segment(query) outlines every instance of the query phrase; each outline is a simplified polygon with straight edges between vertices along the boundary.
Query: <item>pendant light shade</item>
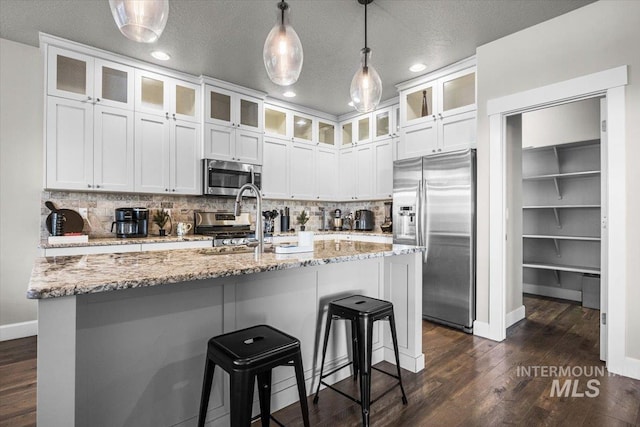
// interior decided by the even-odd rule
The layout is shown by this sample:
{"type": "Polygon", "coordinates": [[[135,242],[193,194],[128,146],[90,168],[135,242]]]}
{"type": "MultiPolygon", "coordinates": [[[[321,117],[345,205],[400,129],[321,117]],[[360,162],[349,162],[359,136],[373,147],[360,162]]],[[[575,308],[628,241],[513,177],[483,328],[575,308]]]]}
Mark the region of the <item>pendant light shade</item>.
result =
{"type": "Polygon", "coordinates": [[[368,112],[374,110],[380,101],[382,93],[382,83],[379,75],[375,69],[371,64],[370,59],[371,52],[369,48],[364,48],[361,54],[361,65],[353,77],[350,88],[350,94],[355,108],[360,112],[368,112]]]}
{"type": "Polygon", "coordinates": [[[169,8],[168,0],[109,0],[110,7],[115,21],[121,33],[126,37],[134,41],[144,43],[153,43],[160,37],[167,23],[169,8]]]}
{"type": "Polygon", "coordinates": [[[276,23],[269,33],[266,39],[263,50],[263,57],[266,70],[269,77],[274,83],[283,86],[291,85],[297,81],[301,72],[303,61],[303,52],[302,45],[298,36],[289,21],[289,5],[283,0],[278,5],[278,15],[276,23]]]}
{"type": "Polygon", "coordinates": [[[353,77],[350,88],[350,96],[356,110],[360,112],[368,112],[374,110],[380,102],[382,91],[382,83],[379,75],[375,69],[371,64],[371,50],[367,45],[367,4],[374,0],[358,0],[359,4],[364,4],[365,8],[365,46],[361,51],[361,63],[359,68],[353,77]]]}

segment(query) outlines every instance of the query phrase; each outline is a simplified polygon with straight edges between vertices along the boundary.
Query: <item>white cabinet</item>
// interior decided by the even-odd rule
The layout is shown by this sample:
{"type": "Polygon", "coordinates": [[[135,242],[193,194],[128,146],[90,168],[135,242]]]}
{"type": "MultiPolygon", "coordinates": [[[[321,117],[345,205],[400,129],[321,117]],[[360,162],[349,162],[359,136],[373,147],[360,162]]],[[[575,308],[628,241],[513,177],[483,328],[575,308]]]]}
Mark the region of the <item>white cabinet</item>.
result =
{"type": "Polygon", "coordinates": [[[315,146],[304,144],[292,144],[290,152],[289,173],[290,173],[289,180],[291,198],[295,199],[308,200],[315,199],[315,167],[315,146]]]}
{"type": "Polygon", "coordinates": [[[283,138],[291,140],[293,129],[293,115],[291,111],[281,107],[265,104],[264,107],[264,132],[266,136],[271,136],[279,138],[283,138]]]}
{"type": "Polygon", "coordinates": [[[316,120],[317,129],[318,143],[325,146],[329,147],[336,148],[336,123],[321,119],[316,120]]]}
{"type": "Polygon", "coordinates": [[[49,96],[47,106],[46,187],[52,189],[114,191],[133,191],[133,167],[134,127],[132,111],[102,106],[94,106],[90,103],[49,96]]]}
{"type": "Polygon", "coordinates": [[[400,139],[398,143],[398,158],[402,159],[467,148],[474,145],[476,140],[476,83],[475,66],[468,67],[432,77],[428,76],[399,85],[400,93],[400,139]]]}
{"type": "Polygon", "coordinates": [[[373,141],[373,122],[371,113],[367,113],[347,120],[340,123],[341,135],[341,147],[347,147],[351,145],[364,144],[369,143],[373,141]]]}
{"type": "Polygon", "coordinates": [[[316,199],[325,200],[334,200],[338,198],[339,184],[338,179],[339,175],[336,169],[338,165],[338,153],[335,149],[318,145],[315,152],[315,169],[316,199]]]}
{"type": "Polygon", "coordinates": [[[263,164],[263,103],[260,99],[209,85],[205,85],[205,128],[203,156],[207,158],[256,164],[263,164]]]}
{"type": "Polygon", "coordinates": [[[289,167],[290,149],[291,141],[286,139],[269,137],[264,137],[264,144],[262,178],[262,193],[263,197],[271,199],[283,199],[290,198],[289,183],[289,167]]]}
{"type": "Polygon", "coordinates": [[[94,104],[126,109],[133,109],[134,69],[127,66],[52,46],[49,46],[47,52],[47,95],[67,98],[94,104]]]}
{"type": "Polygon", "coordinates": [[[189,194],[201,194],[199,150],[199,124],[178,120],[168,119],[152,114],[136,113],[135,178],[135,190],[139,192],[156,193],[189,194]]]}
{"type": "Polygon", "coordinates": [[[341,200],[351,200],[355,198],[356,192],[356,160],[355,147],[342,149],[340,150],[339,159],[339,192],[341,200]]]}
{"type": "Polygon", "coordinates": [[[375,182],[374,191],[374,197],[377,198],[387,199],[392,197],[393,189],[393,138],[387,138],[387,139],[379,141],[374,144],[374,164],[373,173],[375,182]]]}
{"type": "Polygon", "coordinates": [[[196,122],[200,122],[200,86],[195,84],[163,75],[142,70],[136,70],[135,101],[135,110],[139,112],[153,114],[165,117],[166,119],[181,120],[196,122]]]}
{"type": "Polygon", "coordinates": [[[293,139],[294,143],[303,143],[312,144],[316,143],[318,138],[316,134],[316,119],[312,116],[293,111],[293,139]]]}

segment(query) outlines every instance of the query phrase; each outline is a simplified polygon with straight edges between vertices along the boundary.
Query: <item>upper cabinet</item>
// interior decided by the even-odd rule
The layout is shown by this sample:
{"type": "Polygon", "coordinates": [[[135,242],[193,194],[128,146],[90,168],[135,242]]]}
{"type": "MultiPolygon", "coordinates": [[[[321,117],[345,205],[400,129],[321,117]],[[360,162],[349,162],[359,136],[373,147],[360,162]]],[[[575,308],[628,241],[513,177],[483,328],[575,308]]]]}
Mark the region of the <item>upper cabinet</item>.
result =
{"type": "Polygon", "coordinates": [[[397,157],[401,159],[461,149],[475,145],[476,135],[476,72],[474,59],[464,61],[442,72],[417,79],[398,85],[400,93],[400,137],[397,157]]]}
{"type": "Polygon", "coordinates": [[[373,141],[373,126],[372,113],[367,113],[344,121],[340,123],[341,133],[341,147],[344,148],[354,145],[361,144],[365,144],[373,141]]]}
{"type": "Polygon", "coordinates": [[[183,120],[197,122],[201,122],[200,105],[200,86],[192,83],[143,70],[136,70],[135,103],[135,110],[139,112],[165,116],[166,119],[183,120]]]}
{"type": "Polygon", "coordinates": [[[292,115],[290,111],[281,107],[270,105],[264,105],[264,131],[265,135],[280,138],[291,139],[293,126],[292,125],[292,115]]]}
{"type": "Polygon", "coordinates": [[[132,110],[134,105],[133,93],[134,89],[134,69],[128,66],[96,58],[86,55],[50,46],[48,50],[47,85],[47,91],[48,95],[81,101],[97,105],[101,105],[132,110]]]}
{"type": "Polygon", "coordinates": [[[207,158],[230,161],[238,161],[253,164],[263,164],[263,103],[262,99],[210,85],[205,85],[205,127],[203,156],[207,158]]]}

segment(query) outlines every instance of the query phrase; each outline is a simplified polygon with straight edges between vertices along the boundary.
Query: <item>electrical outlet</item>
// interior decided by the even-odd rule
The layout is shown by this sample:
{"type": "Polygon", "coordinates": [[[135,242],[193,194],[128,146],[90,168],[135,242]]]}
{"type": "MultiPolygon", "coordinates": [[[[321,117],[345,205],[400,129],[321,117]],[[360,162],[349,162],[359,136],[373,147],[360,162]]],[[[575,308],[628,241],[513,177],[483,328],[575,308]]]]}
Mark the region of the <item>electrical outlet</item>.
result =
{"type": "Polygon", "coordinates": [[[88,208],[80,208],[79,207],[78,212],[83,219],[88,219],[88,208]]]}

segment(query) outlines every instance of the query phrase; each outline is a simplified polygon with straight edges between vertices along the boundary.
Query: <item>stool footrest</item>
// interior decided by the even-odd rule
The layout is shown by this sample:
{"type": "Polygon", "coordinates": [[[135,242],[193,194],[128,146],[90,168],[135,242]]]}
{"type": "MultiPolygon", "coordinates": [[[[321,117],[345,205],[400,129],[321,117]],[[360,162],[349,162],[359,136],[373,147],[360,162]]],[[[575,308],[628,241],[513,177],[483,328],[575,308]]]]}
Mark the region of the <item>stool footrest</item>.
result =
{"type": "Polygon", "coordinates": [[[338,371],[347,367],[351,365],[353,365],[353,361],[351,361],[341,366],[334,369],[328,373],[325,374],[320,377],[321,380],[333,374],[338,371]]]}
{"type": "Polygon", "coordinates": [[[374,366],[371,366],[371,368],[377,371],[387,375],[395,379],[400,380],[400,379],[397,374],[393,374],[381,369],[374,366]]]}
{"type": "MultiPolygon", "coordinates": [[[[270,415],[270,419],[275,422],[278,426],[283,427],[285,427],[282,423],[277,420],[274,416],[270,415]]],[[[259,414],[251,418],[251,421],[252,423],[257,420],[261,418],[261,414],[259,414]]]]}
{"type": "Polygon", "coordinates": [[[329,388],[356,403],[360,405],[361,405],[361,401],[356,399],[350,395],[349,395],[342,391],[334,387],[330,384],[323,382],[325,381],[320,381],[320,384],[324,385],[329,388]]]}

